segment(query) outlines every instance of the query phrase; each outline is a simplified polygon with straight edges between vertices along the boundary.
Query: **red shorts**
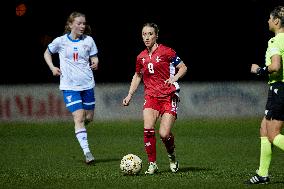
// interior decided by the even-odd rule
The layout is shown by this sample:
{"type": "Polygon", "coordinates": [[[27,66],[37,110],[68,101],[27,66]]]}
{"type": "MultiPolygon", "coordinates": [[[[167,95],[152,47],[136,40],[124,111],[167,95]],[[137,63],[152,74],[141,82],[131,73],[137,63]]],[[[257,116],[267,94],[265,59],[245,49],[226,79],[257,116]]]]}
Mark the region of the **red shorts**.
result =
{"type": "Polygon", "coordinates": [[[179,97],[175,94],[170,96],[162,98],[153,97],[148,95],[145,96],[145,100],[143,109],[148,108],[150,108],[159,111],[160,115],[164,115],[162,114],[167,113],[174,115],[173,116],[177,117],[177,113],[178,107],[179,97]]]}

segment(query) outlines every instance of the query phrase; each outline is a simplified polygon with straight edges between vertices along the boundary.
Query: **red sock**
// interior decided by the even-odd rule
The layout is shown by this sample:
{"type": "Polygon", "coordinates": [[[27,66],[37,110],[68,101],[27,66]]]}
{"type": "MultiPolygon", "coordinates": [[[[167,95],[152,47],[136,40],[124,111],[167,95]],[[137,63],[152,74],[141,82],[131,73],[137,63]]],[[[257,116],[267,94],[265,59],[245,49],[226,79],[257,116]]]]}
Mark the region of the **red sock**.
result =
{"type": "Polygon", "coordinates": [[[145,150],[148,156],[148,161],[151,162],[155,162],[156,160],[156,143],[155,130],[153,129],[144,129],[144,138],[145,150]]]}
{"type": "Polygon", "coordinates": [[[165,146],[168,153],[169,154],[173,154],[175,149],[174,138],[174,136],[171,132],[169,136],[165,138],[161,138],[161,139],[165,146]]]}

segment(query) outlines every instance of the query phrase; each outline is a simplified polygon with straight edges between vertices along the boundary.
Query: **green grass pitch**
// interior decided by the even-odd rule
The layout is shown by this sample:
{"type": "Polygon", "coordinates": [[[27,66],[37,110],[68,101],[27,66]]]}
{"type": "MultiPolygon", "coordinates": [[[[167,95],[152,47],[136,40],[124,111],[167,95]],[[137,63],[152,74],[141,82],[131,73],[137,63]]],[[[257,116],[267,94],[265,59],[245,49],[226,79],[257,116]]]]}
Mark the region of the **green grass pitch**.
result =
{"type": "MultiPolygon", "coordinates": [[[[175,136],[177,156],[180,163],[180,172],[171,174],[165,149],[157,134],[157,161],[159,168],[159,174],[144,176],[144,172],[147,168],[147,159],[144,151],[143,136],[143,121],[127,121],[123,122],[115,121],[96,121],[87,126],[90,147],[96,159],[96,164],[91,166],[85,165],[83,155],[75,136],[72,122],[52,123],[0,123],[0,188],[6,189],[13,188],[33,188],[37,189],[54,188],[58,189],[83,188],[93,188],[98,189],[119,188],[167,188],[171,189],[176,188],[214,188],[218,189],[249,188],[264,188],[264,185],[247,186],[242,183],[253,175],[258,167],[260,142],[258,133],[261,118],[249,118],[244,119],[205,119],[177,120],[173,130],[175,136]],[[121,158],[130,152],[137,155],[143,160],[143,167],[141,173],[136,176],[123,176],[119,168],[121,158]]],[[[284,188],[284,152],[274,147],[270,171],[271,183],[265,186],[265,188],[284,188]]]]}

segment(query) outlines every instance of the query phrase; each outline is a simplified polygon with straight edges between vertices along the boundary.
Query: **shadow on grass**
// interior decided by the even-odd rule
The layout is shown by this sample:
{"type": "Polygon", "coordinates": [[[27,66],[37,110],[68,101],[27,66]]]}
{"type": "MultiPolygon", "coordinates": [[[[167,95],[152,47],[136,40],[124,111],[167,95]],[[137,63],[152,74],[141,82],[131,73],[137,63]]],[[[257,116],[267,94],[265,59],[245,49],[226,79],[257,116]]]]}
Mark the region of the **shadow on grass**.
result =
{"type": "MultiPolygon", "coordinates": [[[[195,167],[182,167],[181,169],[180,167],[177,173],[183,172],[181,173],[194,172],[202,172],[207,171],[211,171],[213,170],[209,168],[195,167]]],[[[169,170],[166,170],[162,171],[158,171],[162,173],[164,172],[164,173],[168,172],[171,173],[171,171],[169,170]]]]}
{"type": "Polygon", "coordinates": [[[120,162],[120,159],[116,158],[106,159],[96,159],[95,157],[95,161],[89,164],[86,164],[87,163],[83,160],[78,160],[78,162],[83,163],[87,165],[88,165],[88,166],[102,163],[115,162],[120,162]]]}
{"type": "Polygon", "coordinates": [[[283,184],[284,186],[284,181],[274,181],[276,182],[271,181],[269,184],[269,185],[278,184],[283,184]]]}
{"type": "Polygon", "coordinates": [[[118,158],[111,158],[109,159],[95,159],[95,162],[98,163],[102,163],[113,162],[118,161],[119,162],[122,160],[118,158]]]}

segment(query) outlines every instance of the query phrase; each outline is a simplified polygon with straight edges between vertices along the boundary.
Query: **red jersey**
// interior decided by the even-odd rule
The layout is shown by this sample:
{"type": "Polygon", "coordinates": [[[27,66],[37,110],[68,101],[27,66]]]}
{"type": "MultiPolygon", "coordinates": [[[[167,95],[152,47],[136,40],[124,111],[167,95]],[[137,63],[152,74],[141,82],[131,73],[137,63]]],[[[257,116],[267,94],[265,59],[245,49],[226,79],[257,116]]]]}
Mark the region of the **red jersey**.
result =
{"type": "Polygon", "coordinates": [[[137,57],[136,62],[136,72],[143,74],[144,89],[145,95],[149,95],[155,97],[163,97],[168,96],[178,90],[179,90],[179,86],[177,82],[172,85],[165,84],[165,80],[166,80],[175,75],[176,71],[176,67],[181,61],[174,50],[166,46],[160,44],[150,56],[147,49],[143,50],[137,57]]]}

